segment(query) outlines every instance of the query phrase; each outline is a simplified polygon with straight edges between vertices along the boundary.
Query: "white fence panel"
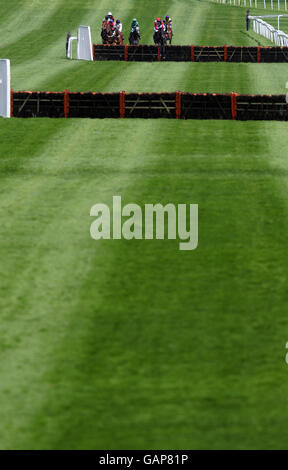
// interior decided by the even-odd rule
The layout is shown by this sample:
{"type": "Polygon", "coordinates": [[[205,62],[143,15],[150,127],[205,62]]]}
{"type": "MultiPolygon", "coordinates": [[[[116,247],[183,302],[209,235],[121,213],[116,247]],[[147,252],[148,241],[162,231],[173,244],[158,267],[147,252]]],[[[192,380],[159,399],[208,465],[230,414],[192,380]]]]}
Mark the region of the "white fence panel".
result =
{"type": "Polygon", "coordinates": [[[10,82],[10,59],[0,59],[0,116],[7,118],[10,118],[11,109],[10,104],[11,95],[10,82]]]}
{"type": "Polygon", "coordinates": [[[83,60],[93,61],[92,43],[91,38],[91,34],[90,27],[88,26],[82,26],[80,25],[78,29],[77,55],[77,58],[83,60]]]}

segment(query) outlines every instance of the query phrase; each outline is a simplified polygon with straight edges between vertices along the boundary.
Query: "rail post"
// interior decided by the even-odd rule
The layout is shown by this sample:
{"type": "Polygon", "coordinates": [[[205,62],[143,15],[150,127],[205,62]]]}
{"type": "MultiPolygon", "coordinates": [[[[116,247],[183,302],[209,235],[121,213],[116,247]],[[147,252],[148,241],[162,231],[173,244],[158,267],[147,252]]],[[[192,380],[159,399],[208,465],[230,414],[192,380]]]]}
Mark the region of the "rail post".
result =
{"type": "Polygon", "coordinates": [[[121,91],[120,94],[120,118],[125,118],[125,91],[121,91]]]}
{"type": "Polygon", "coordinates": [[[238,94],[233,92],[231,94],[231,109],[232,119],[235,120],[237,119],[237,98],[238,94]]]}
{"type": "Polygon", "coordinates": [[[124,60],[127,61],[128,61],[128,45],[127,43],[124,47],[124,60]]]}
{"type": "Polygon", "coordinates": [[[226,63],[227,59],[227,54],[228,56],[227,49],[227,45],[224,45],[224,60],[226,63]]]}
{"type": "Polygon", "coordinates": [[[160,63],[161,59],[161,55],[160,46],[158,46],[158,60],[160,63]]]}
{"type": "Polygon", "coordinates": [[[14,92],[12,88],[11,87],[10,94],[10,117],[13,117],[13,109],[14,101],[13,103],[14,96],[14,92]]]}
{"type": "Polygon", "coordinates": [[[195,47],[193,46],[191,46],[191,61],[194,62],[194,57],[195,47]]]}
{"type": "Polygon", "coordinates": [[[65,90],[64,91],[64,117],[67,118],[69,117],[69,93],[67,89],[65,90]]]}
{"type": "Polygon", "coordinates": [[[180,119],[181,117],[181,110],[182,102],[181,97],[182,93],[181,91],[177,91],[176,94],[176,119],[180,119]]]}

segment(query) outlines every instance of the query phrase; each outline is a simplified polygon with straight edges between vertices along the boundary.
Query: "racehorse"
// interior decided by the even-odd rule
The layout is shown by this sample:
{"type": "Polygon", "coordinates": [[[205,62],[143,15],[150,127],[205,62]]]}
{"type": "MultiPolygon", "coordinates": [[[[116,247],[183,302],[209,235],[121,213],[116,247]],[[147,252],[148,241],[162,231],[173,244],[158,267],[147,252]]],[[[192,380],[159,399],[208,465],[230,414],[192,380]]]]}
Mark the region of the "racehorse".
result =
{"type": "Polygon", "coordinates": [[[131,31],[129,37],[129,41],[130,45],[137,45],[139,44],[140,36],[139,31],[138,33],[137,29],[133,29],[133,31],[131,31]]]}
{"type": "Polygon", "coordinates": [[[165,54],[166,56],[166,45],[167,41],[166,40],[166,36],[162,28],[155,32],[154,33],[153,37],[155,45],[160,45],[161,47],[160,51],[162,59],[166,59],[165,54]]]}
{"type": "Polygon", "coordinates": [[[111,23],[107,23],[106,26],[107,40],[107,44],[114,45],[115,45],[116,36],[116,32],[114,28],[113,28],[111,23]]]}
{"type": "Polygon", "coordinates": [[[166,45],[166,37],[164,32],[162,28],[157,31],[157,33],[155,30],[153,37],[155,45],[159,45],[164,46],[166,45]]]}
{"type": "Polygon", "coordinates": [[[107,26],[107,21],[105,20],[104,19],[102,23],[101,34],[102,42],[103,44],[107,44],[108,43],[107,28],[106,30],[107,26]]]}
{"type": "Polygon", "coordinates": [[[121,32],[117,29],[116,29],[114,45],[123,45],[124,43],[124,37],[122,33],[123,32],[121,32]]]}
{"type": "Polygon", "coordinates": [[[124,37],[122,33],[117,29],[113,28],[111,24],[104,20],[102,24],[102,28],[101,32],[102,42],[103,44],[116,45],[123,45],[124,41],[124,37]]]}
{"type": "Polygon", "coordinates": [[[166,24],[166,31],[165,33],[167,43],[169,41],[170,46],[172,44],[173,32],[171,23],[167,23],[169,24],[166,24]]]}

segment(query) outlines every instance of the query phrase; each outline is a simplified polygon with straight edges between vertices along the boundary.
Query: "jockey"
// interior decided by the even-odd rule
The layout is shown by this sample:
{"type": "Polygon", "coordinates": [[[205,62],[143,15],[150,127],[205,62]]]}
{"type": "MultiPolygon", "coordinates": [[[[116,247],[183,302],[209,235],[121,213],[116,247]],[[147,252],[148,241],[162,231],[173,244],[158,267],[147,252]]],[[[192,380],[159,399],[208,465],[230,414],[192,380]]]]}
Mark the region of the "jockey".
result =
{"type": "Polygon", "coordinates": [[[122,32],[122,24],[120,20],[118,18],[116,21],[116,30],[118,30],[121,34],[122,32]]]}
{"type": "Polygon", "coordinates": [[[166,32],[169,24],[172,28],[172,19],[168,16],[170,15],[166,15],[164,22],[164,25],[166,32]]]}
{"type": "Polygon", "coordinates": [[[107,24],[110,24],[111,26],[112,31],[115,33],[116,27],[115,28],[115,24],[113,20],[114,19],[108,19],[107,24]]]}
{"type": "Polygon", "coordinates": [[[132,34],[135,30],[138,34],[140,31],[140,29],[139,24],[136,18],[135,17],[132,21],[131,26],[131,32],[132,34]]]}
{"type": "Polygon", "coordinates": [[[113,37],[114,36],[116,32],[116,28],[113,19],[108,19],[107,21],[107,15],[104,20],[103,19],[101,35],[103,39],[103,34],[105,37],[105,31],[107,31],[108,24],[109,25],[111,25],[111,32],[113,33],[113,37]]]}
{"type": "Polygon", "coordinates": [[[159,18],[157,18],[154,22],[154,32],[156,33],[160,31],[162,28],[164,31],[164,26],[162,20],[159,18]]]}
{"type": "Polygon", "coordinates": [[[108,12],[108,13],[105,18],[107,22],[110,20],[114,21],[113,22],[113,25],[114,27],[115,19],[112,13],[113,12],[108,12]]]}

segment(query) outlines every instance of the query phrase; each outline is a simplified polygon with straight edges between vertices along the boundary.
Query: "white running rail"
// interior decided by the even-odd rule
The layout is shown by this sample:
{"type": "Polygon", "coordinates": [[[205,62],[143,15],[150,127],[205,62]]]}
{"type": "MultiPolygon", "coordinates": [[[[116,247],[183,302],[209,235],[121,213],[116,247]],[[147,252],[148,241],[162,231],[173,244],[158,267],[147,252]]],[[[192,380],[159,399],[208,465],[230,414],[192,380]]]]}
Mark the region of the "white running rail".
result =
{"type": "MultiPolygon", "coordinates": [[[[249,16],[249,18],[252,22],[253,26],[253,31],[257,34],[261,35],[272,42],[274,42],[277,46],[281,46],[288,47],[288,35],[279,29],[276,29],[271,25],[264,21],[261,17],[249,16]]],[[[288,16],[288,15],[280,15],[283,16],[288,16]]],[[[279,18],[278,20],[278,26],[279,24],[279,18]]]]}
{"type": "Polygon", "coordinates": [[[287,2],[288,0],[212,0],[212,1],[223,4],[241,7],[259,8],[263,9],[282,10],[287,10],[287,2]]]}
{"type": "Polygon", "coordinates": [[[67,57],[70,59],[72,59],[73,43],[73,41],[77,41],[78,39],[78,37],[76,36],[70,36],[68,42],[67,57]]]}

